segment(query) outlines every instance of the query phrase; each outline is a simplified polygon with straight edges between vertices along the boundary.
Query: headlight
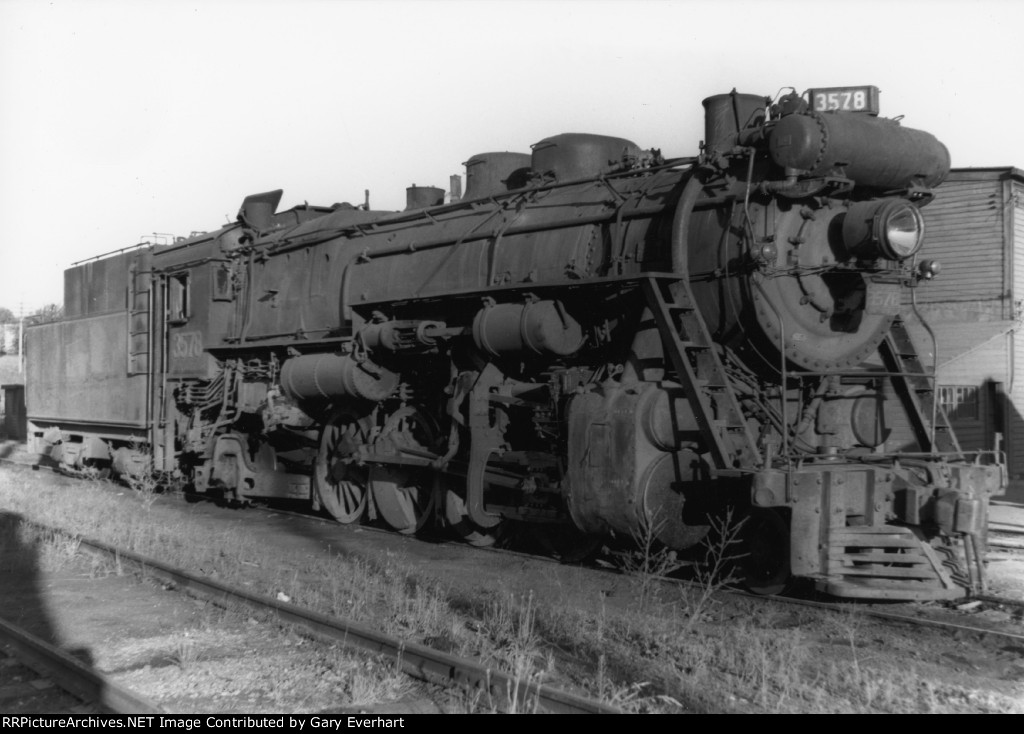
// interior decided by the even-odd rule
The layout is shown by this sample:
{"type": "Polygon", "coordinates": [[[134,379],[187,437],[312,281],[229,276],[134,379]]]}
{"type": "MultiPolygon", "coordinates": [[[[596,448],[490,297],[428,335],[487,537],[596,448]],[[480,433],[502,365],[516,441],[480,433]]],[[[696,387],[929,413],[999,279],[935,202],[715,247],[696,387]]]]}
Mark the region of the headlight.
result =
{"type": "Polygon", "coordinates": [[[890,202],[896,206],[883,207],[876,220],[881,230],[880,240],[890,259],[905,259],[913,255],[920,247],[923,241],[924,227],[923,218],[917,207],[905,202],[890,202]]]}
{"type": "Polygon", "coordinates": [[[842,231],[843,241],[848,251],[862,258],[876,258],[881,257],[892,260],[903,260],[910,257],[918,251],[923,243],[924,229],[923,217],[917,207],[902,199],[884,199],[870,202],[860,202],[852,205],[844,218],[842,231]]]}

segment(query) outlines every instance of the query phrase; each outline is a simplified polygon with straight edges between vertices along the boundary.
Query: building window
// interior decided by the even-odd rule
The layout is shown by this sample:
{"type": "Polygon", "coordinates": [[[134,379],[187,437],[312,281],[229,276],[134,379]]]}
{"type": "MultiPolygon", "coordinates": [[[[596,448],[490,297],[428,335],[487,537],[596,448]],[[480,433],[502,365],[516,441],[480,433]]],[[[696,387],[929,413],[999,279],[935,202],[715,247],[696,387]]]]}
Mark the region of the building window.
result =
{"type": "Polygon", "coordinates": [[[980,419],[979,404],[980,386],[939,386],[939,401],[948,418],[952,420],[976,420],[980,419]]]}

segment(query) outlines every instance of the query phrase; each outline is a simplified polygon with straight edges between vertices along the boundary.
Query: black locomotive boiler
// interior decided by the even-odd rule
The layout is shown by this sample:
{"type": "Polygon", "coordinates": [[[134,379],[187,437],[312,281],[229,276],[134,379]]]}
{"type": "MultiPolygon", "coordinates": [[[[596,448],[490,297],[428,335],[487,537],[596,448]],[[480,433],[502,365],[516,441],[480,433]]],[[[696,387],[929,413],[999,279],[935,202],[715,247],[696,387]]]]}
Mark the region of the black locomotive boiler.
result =
{"type": "Polygon", "coordinates": [[[403,213],[344,204],[277,211],[281,191],[246,197],[235,224],[167,246],[145,246],[86,261],[66,271],[65,321],[35,327],[29,335],[28,407],[34,448],[73,470],[91,466],[127,474],[151,471],[182,478],[197,492],[219,492],[236,499],[287,498],[308,500],[344,524],[377,519],[406,534],[441,522],[472,543],[490,543],[502,526],[533,527],[563,547],[654,532],[663,545],[681,551],[699,546],[724,515],[743,520],[748,585],[763,591],[779,590],[791,576],[812,579],[819,589],[840,597],[935,599],[958,597],[983,586],[987,501],[1006,485],[1005,463],[997,452],[964,453],[937,403],[932,366],[920,357],[906,325],[912,293],[938,270],[921,255],[925,232],[920,211],[949,170],[949,152],[933,136],[878,116],[876,88],[856,86],[787,94],[776,101],[734,92],[705,99],[706,138],[698,156],[671,160],[624,139],[584,134],[561,134],[534,144],[531,154],[485,153],[468,159],[466,196],[445,203],[440,189],[412,187],[403,213]]]}

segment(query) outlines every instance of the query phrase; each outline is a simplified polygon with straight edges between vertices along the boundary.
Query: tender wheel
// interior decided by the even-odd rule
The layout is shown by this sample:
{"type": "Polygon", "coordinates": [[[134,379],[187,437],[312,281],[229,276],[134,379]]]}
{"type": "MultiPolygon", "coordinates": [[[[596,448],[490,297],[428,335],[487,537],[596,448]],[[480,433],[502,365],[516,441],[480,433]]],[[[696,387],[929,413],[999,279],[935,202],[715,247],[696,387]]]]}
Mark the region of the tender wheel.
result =
{"type": "Polygon", "coordinates": [[[313,475],[313,486],[321,505],[339,523],[348,524],[358,521],[364,513],[367,503],[366,470],[355,463],[355,452],[366,436],[366,426],[354,412],[342,410],[333,414],[323,429],[313,475]]]}
{"type": "Polygon", "coordinates": [[[415,476],[415,472],[403,468],[380,466],[376,466],[371,469],[369,477],[370,485],[377,511],[387,524],[403,534],[412,534],[421,529],[430,518],[434,505],[434,492],[428,487],[422,486],[415,476]]]}
{"type": "Polygon", "coordinates": [[[85,478],[94,479],[98,481],[104,481],[112,478],[113,474],[110,461],[85,460],[82,474],[85,478]]]}
{"type": "Polygon", "coordinates": [[[744,556],[739,564],[744,586],[754,593],[765,595],[781,594],[787,587],[791,579],[789,529],[788,523],[777,511],[766,509],[751,511],[741,531],[744,556]]]}

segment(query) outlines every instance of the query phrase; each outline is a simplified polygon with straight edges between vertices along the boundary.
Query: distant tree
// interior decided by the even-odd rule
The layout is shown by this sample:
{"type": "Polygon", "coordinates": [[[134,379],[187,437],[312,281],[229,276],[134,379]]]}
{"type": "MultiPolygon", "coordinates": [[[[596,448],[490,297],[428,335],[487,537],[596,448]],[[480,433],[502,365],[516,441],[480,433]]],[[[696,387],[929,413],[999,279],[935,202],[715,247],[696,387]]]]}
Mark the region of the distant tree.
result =
{"type": "Polygon", "coordinates": [[[48,304],[30,314],[26,318],[26,324],[37,325],[57,321],[63,318],[63,306],[56,304],[48,304]]]}
{"type": "Polygon", "coordinates": [[[0,324],[7,323],[12,323],[17,321],[17,320],[13,312],[9,309],[4,307],[0,307],[0,324]]]}

